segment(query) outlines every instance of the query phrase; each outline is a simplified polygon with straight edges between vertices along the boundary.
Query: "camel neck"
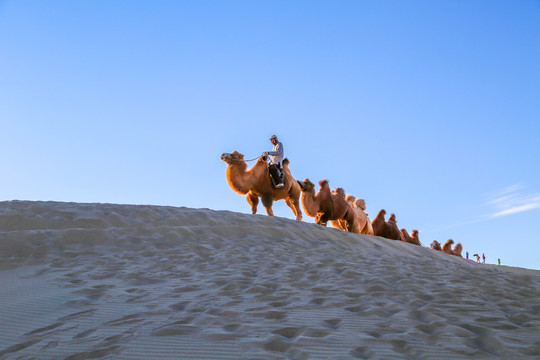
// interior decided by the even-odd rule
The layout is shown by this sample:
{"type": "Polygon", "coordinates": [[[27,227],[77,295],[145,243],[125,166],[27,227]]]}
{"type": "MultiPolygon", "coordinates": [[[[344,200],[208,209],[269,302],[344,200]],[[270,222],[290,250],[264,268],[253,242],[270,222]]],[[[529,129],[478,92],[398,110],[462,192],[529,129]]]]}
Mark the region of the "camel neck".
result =
{"type": "Polygon", "coordinates": [[[319,204],[318,204],[316,195],[314,191],[310,191],[308,192],[302,192],[301,198],[301,202],[305,212],[308,216],[315,217],[317,214],[319,210],[319,204]]]}
{"type": "Polygon", "coordinates": [[[230,164],[227,168],[226,173],[227,179],[231,188],[237,192],[241,194],[247,194],[250,188],[252,177],[251,171],[246,171],[248,165],[244,162],[240,163],[230,164]]]}

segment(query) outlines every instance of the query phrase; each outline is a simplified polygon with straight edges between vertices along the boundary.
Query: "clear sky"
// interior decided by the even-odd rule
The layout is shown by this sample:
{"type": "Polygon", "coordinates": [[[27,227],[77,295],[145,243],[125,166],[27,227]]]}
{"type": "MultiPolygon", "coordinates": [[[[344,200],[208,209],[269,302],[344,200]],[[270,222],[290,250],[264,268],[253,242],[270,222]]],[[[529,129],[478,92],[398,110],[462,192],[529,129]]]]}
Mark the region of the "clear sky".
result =
{"type": "MultiPolygon", "coordinates": [[[[269,137],[275,133],[283,143],[293,176],[299,179],[328,179],[332,188],[343,187],[346,192],[365,199],[371,220],[381,208],[396,214],[399,228],[418,229],[422,243],[451,238],[464,245],[464,254],[486,253],[487,262],[540,269],[540,2],[531,0],[411,1],[104,1],[0,0],[0,200],[44,200],[181,206],[251,213],[245,198],[229,189],[220,153],[238,150],[249,160],[272,148],[269,137]]],[[[282,201],[274,205],[276,215],[293,219],[292,213],[282,201]]]]}

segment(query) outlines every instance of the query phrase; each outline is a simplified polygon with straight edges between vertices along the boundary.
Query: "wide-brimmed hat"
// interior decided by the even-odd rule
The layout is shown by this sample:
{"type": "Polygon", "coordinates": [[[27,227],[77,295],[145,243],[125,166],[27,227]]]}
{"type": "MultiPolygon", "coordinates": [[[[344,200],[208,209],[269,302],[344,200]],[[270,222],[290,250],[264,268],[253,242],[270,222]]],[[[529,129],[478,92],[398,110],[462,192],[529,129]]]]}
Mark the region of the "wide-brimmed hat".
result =
{"type": "Polygon", "coordinates": [[[277,136],[276,135],[272,135],[270,138],[270,140],[275,139],[277,139],[277,136]]]}

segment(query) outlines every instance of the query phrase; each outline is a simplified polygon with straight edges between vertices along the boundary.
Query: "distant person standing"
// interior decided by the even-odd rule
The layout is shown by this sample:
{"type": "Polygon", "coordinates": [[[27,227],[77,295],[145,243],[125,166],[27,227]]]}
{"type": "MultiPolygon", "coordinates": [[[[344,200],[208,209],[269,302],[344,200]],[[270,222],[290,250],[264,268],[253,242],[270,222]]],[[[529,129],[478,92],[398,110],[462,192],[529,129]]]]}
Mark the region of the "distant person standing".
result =
{"type": "Polygon", "coordinates": [[[501,261],[499,257],[498,259],[498,265],[502,264],[501,263],[501,261]]]}
{"type": "Polygon", "coordinates": [[[469,259],[469,254],[467,250],[466,255],[466,259],[469,259]]]}
{"type": "Polygon", "coordinates": [[[483,252],[482,256],[483,262],[481,263],[485,264],[485,258],[486,260],[485,255],[483,252]]]}
{"type": "Polygon", "coordinates": [[[275,182],[275,188],[283,188],[284,186],[283,180],[279,174],[282,168],[282,162],[284,158],[284,148],[282,143],[278,141],[277,135],[273,135],[269,138],[271,142],[274,146],[272,151],[265,152],[262,154],[272,156],[271,162],[268,167],[270,173],[275,182]]]}

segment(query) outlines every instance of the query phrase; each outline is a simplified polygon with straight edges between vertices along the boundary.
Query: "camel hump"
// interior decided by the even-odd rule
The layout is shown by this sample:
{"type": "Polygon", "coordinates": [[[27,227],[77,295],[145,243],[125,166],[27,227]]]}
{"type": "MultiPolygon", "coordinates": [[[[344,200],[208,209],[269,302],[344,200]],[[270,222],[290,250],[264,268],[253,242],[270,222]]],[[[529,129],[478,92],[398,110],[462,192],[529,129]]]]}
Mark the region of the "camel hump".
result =
{"type": "Polygon", "coordinates": [[[334,190],[335,195],[340,196],[340,197],[345,198],[345,192],[343,188],[339,187],[334,190]]]}
{"type": "Polygon", "coordinates": [[[283,165],[288,165],[290,161],[289,160],[288,158],[285,158],[282,162],[283,165]]]}

